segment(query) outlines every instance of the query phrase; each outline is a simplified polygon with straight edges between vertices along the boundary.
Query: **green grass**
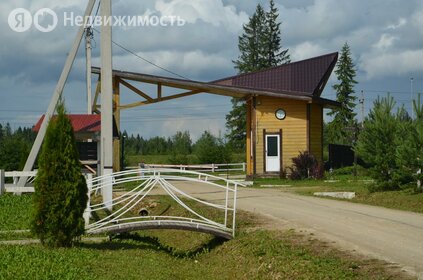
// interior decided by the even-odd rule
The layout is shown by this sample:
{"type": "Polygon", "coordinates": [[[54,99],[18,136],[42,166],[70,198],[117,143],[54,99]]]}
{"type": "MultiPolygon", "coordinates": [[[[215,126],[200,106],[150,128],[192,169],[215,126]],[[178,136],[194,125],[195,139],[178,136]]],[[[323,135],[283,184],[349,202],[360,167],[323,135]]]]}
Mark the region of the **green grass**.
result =
{"type": "MultiPolygon", "coordinates": [[[[126,156],[127,164],[129,166],[138,166],[138,164],[142,162],[148,164],[171,164],[169,160],[170,156],[171,155],[133,155],[129,156],[126,156]]],[[[239,154],[233,154],[232,157],[232,162],[235,163],[240,163],[245,162],[245,155],[246,154],[243,153],[239,154]]],[[[198,162],[196,155],[192,154],[187,156],[188,160],[190,164],[194,164],[198,162]]]]}
{"type": "Polygon", "coordinates": [[[417,194],[411,189],[406,189],[397,191],[375,192],[369,192],[368,187],[372,183],[369,177],[362,176],[360,177],[356,177],[349,175],[340,175],[329,178],[333,180],[298,180],[298,181],[282,179],[256,179],[253,186],[258,187],[265,185],[284,185],[283,189],[291,191],[303,195],[313,195],[314,192],[342,192],[346,191],[351,192],[356,192],[356,198],[347,201],[395,209],[415,212],[419,213],[423,213],[423,193],[417,194]]]}
{"type": "MultiPolygon", "coordinates": [[[[96,244],[84,242],[68,249],[48,249],[38,245],[0,245],[0,279],[408,279],[399,271],[388,270],[385,264],[378,261],[361,259],[336,250],[310,236],[299,235],[292,231],[276,231],[264,230],[268,225],[260,223],[257,217],[247,212],[239,211],[237,217],[237,237],[227,242],[206,234],[169,230],[151,230],[116,236],[110,241],[96,244]]],[[[30,197],[15,197],[9,196],[1,196],[0,213],[11,205],[13,209],[21,210],[19,215],[10,212],[6,224],[1,223],[1,228],[18,229],[27,224],[26,220],[31,201],[30,197]]],[[[168,198],[152,197],[153,202],[159,203],[153,214],[164,211],[168,214],[183,214],[181,209],[176,208],[168,198]]],[[[221,213],[211,211],[209,215],[214,216],[221,213]]]]}
{"type": "Polygon", "coordinates": [[[170,164],[169,160],[170,156],[168,155],[136,155],[134,156],[126,156],[127,164],[130,166],[138,166],[139,163],[154,164],[170,164]]]}
{"type": "Polygon", "coordinates": [[[31,218],[32,204],[32,196],[30,195],[15,196],[11,194],[8,194],[0,196],[0,231],[19,230],[24,230],[29,228],[29,222],[31,218]]]}
{"type": "Polygon", "coordinates": [[[190,234],[179,236],[184,246],[174,244],[173,238],[179,235],[175,232],[160,233],[167,238],[155,237],[155,233],[127,236],[128,239],[115,239],[111,242],[96,244],[82,244],[70,249],[46,249],[39,245],[15,246],[1,246],[0,255],[0,279],[7,279],[400,279],[406,277],[402,275],[393,275],[385,270],[382,263],[357,260],[326,248],[311,241],[307,241],[289,232],[284,233],[267,231],[242,232],[238,238],[227,242],[214,239],[205,242],[198,242],[198,236],[190,234]],[[175,253],[175,250],[185,252],[185,254],[175,253]]]}

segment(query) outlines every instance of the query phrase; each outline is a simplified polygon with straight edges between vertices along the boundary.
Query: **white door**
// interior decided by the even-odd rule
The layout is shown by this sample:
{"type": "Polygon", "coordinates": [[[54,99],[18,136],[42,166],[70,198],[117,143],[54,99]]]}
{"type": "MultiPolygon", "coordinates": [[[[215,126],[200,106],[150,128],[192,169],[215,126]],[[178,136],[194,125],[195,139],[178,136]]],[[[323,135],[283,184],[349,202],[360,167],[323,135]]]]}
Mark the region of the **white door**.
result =
{"type": "Polygon", "coordinates": [[[266,172],[279,172],[280,170],[280,135],[266,135],[265,151],[266,159],[266,172]]]}

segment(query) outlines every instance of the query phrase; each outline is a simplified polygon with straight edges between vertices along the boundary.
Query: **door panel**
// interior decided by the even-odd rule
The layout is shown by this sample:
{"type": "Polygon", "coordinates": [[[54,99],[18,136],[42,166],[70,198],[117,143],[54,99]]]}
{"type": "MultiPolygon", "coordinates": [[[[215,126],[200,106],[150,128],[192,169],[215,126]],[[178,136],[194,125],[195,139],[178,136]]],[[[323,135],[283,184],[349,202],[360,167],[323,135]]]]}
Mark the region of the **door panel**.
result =
{"type": "Polygon", "coordinates": [[[266,159],[266,172],[279,172],[280,170],[280,136],[278,135],[266,135],[265,151],[266,159]]]}

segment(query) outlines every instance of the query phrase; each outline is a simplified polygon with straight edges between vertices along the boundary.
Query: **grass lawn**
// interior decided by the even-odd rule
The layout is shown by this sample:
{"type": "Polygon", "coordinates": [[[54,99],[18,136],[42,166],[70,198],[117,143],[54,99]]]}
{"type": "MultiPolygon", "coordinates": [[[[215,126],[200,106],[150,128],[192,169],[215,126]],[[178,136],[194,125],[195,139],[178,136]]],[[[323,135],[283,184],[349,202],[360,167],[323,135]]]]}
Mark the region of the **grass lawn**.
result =
{"type": "MultiPolygon", "coordinates": [[[[164,230],[158,231],[144,231],[118,236],[107,242],[97,243],[81,243],[70,249],[48,249],[38,245],[0,245],[0,279],[408,279],[407,275],[402,274],[399,269],[393,269],[382,262],[374,260],[367,260],[352,256],[334,249],[310,236],[299,235],[292,231],[277,231],[265,230],[267,226],[259,223],[257,218],[246,212],[239,211],[237,238],[226,242],[205,234],[181,231],[164,230]]],[[[28,222],[31,200],[30,196],[15,197],[7,195],[0,197],[0,231],[23,228],[28,222]]]]}
{"type": "Polygon", "coordinates": [[[377,192],[372,193],[368,191],[368,185],[372,183],[368,177],[359,177],[355,178],[349,175],[339,175],[331,177],[331,180],[305,180],[299,181],[276,179],[259,179],[255,180],[254,186],[259,187],[263,185],[273,185],[280,186],[280,188],[298,193],[304,195],[313,195],[314,192],[341,192],[345,191],[352,192],[356,192],[356,198],[347,201],[385,207],[395,209],[423,213],[423,193],[417,194],[411,189],[406,189],[397,191],[377,192]]]}
{"type": "MultiPolygon", "coordinates": [[[[138,166],[138,164],[142,162],[148,164],[170,164],[169,158],[172,157],[169,155],[136,155],[132,156],[126,156],[127,164],[129,166],[138,166]]],[[[244,152],[241,154],[233,154],[232,157],[232,162],[235,163],[241,163],[246,161],[244,152]]],[[[197,157],[193,154],[187,156],[190,163],[191,164],[197,162],[197,157]]]]}
{"type": "Polygon", "coordinates": [[[214,239],[202,242],[198,241],[207,238],[193,234],[187,234],[168,231],[167,233],[149,233],[133,236],[129,239],[116,239],[111,242],[96,244],[82,244],[70,249],[46,249],[38,245],[17,246],[1,245],[0,256],[0,279],[7,279],[402,279],[406,279],[406,276],[387,271],[381,262],[355,260],[338,252],[327,249],[322,250],[322,245],[318,245],[288,232],[283,233],[266,231],[244,232],[236,239],[226,242],[214,239]],[[174,251],[184,252],[179,254],[174,251]],[[178,243],[173,239],[179,239],[178,243]]]}

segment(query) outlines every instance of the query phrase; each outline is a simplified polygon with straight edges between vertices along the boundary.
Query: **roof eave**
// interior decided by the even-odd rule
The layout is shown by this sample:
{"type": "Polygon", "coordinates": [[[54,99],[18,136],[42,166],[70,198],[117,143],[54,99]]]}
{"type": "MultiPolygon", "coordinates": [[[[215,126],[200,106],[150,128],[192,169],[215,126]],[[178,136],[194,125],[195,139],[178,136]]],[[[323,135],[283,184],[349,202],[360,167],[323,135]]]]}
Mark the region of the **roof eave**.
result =
{"type": "Polygon", "coordinates": [[[319,97],[313,97],[312,100],[313,103],[316,103],[321,105],[325,108],[336,109],[340,108],[342,106],[339,102],[332,100],[319,97]]]}
{"type": "MultiPolygon", "coordinates": [[[[153,84],[158,84],[166,86],[189,90],[201,90],[201,92],[235,97],[239,97],[260,96],[258,95],[299,100],[304,100],[306,101],[311,100],[312,96],[307,93],[297,92],[299,93],[285,92],[279,92],[264,90],[258,90],[249,88],[215,84],[203,82],[163,77],[124,71],[113,70],[113,76],[129,80],[153,84]]],[[[101,69],[97,67],[92,67],[92,73],[101,75],[101,69]]]]}

